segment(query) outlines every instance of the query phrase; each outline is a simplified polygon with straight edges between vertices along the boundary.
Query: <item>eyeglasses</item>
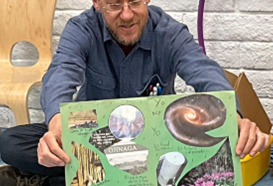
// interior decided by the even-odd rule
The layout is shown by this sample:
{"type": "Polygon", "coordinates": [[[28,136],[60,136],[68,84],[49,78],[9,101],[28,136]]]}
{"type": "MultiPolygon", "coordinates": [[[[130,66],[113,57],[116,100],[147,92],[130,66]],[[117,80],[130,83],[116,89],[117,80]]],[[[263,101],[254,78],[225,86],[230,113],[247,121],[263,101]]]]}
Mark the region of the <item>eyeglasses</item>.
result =
{"type": "Polygon", "coordinates": [[[142,7],[142,6],[147,4],[147,2],[142,0],[134,0],[136,1],[131,1],[128,3],[120,4],[122,3],[110,3],[103,7],[101,8],[107,9],[105,10],[109,13],[117,13],[121,12],[123,7],[127,6],[128,7],[132,10],[137,10],[142,7]]]}

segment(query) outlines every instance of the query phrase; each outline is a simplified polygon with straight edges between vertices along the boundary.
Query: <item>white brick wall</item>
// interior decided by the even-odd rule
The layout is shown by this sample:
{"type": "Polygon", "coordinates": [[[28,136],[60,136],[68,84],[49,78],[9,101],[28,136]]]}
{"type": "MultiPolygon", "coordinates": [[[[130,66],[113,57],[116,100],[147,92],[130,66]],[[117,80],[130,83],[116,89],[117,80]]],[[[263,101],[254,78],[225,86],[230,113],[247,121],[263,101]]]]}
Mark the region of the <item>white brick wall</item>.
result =
{"type": "MultiPolygon", "coordinates": [[[[204,20],[204,34],[206,47],[208,56],[218,62],[223,67],[231,70],[236,73],[245,71],[267,112],[272,122],[273,120],[273,35],[273,0],[206,0],[204,20]]],[[[151,4],[160,6],[178,21],[187,24],[194,37],[197,39],[196,22],[197,20],[198,0],[151,0],[151,4]]],[[[89,8],[92,4],[92,0],[58,0],[55,14],[54,23],[53,36],[54,50],[56,49],[60,35],[68,19],[76,15],[89,8]]],[[[32,91],[29,101],[31,112],[31,116],[32,122],[38,122],[42,121],[44,116],[40,109],[38,101],[40,92],[40,88],[32,91]]],[[[22,49],[18,49],[14,52],[15,60],[24,60],[28,64],[33,58],[33,52],[26,52],[22,49]]],[[[0,107],[0,123],[8,122],[13,123],[12,115],[8,114],[6,108],[0,107]]],[[[180,80],[178,85],[183,84],[180,80]]]]}

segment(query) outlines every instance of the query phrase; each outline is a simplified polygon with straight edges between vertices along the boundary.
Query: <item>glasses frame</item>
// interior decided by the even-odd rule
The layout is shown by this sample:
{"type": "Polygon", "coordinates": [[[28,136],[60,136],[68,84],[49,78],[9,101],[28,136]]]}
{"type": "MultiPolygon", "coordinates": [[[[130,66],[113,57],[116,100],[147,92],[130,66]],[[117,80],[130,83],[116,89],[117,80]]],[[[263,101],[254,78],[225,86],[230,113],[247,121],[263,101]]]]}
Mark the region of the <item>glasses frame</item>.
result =
{"type": "MultiPolygon", "coordinates": [[[[111,14],[118,13],[120,13],[122,11],[125,6],[127,6],[129,8],[131,9],[129,10],[136,11],[136,9],[132,9],[131,6],[132,3],[143,1],[143,0],[133,0],[135,1],[131,1],[128,3],[106,3],[106,6],[101,7],[104,9],[106,9],[106,13],[107,12],[111,14]],[[106,8],[111,6],[112,5],[120,5],[121,7],[122,8],[118,11],[113,11],[115,12],[109,11],[107,9],[109,8],[106,8]]],[[[147,5],[147,2],[144,0],[143,5],[144,4],[145,5],[147,5]]],[[[100,0],[101,5],[102,3],[102,1],[100,0]]]]}

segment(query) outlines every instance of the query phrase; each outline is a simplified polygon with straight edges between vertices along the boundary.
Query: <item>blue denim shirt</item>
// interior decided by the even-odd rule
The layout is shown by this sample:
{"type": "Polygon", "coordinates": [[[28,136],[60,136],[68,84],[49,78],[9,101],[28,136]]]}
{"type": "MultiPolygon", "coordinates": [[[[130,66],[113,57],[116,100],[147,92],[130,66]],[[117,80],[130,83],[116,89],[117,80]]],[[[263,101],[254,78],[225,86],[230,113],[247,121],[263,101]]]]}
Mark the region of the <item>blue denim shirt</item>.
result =
{"type": "Polygon", "coordinates": [[[76,91],[77,86],[82,85],[77,98],[78,101],[133,97],[141,96],[151,82],[158,82],[162,87],[162,94],[174,94],[174,80],[177,73],[186,83],[194,87],[196,92],[207,91],[232,90],[232,88],[224,74],[221,67],[202,53],[201,47],[194,41],[193,37],[189,32],[186,26],[178,22],[165,13],[162,9],[154,6],[149,6],[149,18],[145,29],[140,40],[127,57],[123,51],[112,37],[103,20],[101,13],[92,8],[84,12],[80,15],[69,20],[62,34],[57,51],[49,68],[43,79],[43,85],[41,99],[41,104],[46,116],[46,124],[60,109],[59,103],[72,101],[72,96],[76,91]]]}

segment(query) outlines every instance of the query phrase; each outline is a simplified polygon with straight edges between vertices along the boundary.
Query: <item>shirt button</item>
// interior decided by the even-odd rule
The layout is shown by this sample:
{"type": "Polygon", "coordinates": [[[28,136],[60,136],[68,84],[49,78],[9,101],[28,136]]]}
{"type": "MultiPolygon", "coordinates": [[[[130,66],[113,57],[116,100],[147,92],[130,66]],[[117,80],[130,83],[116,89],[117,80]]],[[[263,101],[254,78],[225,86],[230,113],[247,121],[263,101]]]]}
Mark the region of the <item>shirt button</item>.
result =
{"type": "Polygon", "coordinates": [[[104,82],[101,80],[99,80],[98,83],[100,85],[104,82]]]}
{"type": "Polygon", "coordinates": [[[126,65],[124,64],[123,63],[122,68],[126,68],[126,65]]]}
{"type": "Polygon", "coordinates": [[[125,90],[123,90],[123,94],[126,94],[128,92],[125,90]]]}

